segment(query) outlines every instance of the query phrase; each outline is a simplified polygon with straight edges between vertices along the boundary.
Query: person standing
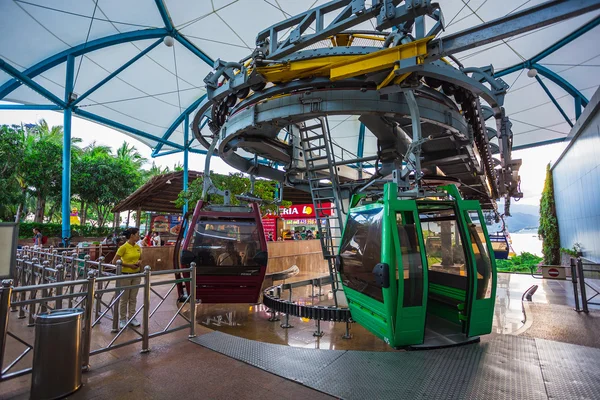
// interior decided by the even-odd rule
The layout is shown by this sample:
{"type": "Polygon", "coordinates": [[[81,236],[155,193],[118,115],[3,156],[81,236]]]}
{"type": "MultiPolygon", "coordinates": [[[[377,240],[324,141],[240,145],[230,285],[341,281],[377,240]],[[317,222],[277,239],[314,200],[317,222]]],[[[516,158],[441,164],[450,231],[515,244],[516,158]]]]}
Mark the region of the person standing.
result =
{"type": "MultiPolygon", "coordinates": [[[[136,274],[140,272],[141,262],[141,247],[136,243],[140,238],[139,229],[135,228],[129,228],[123,233],[127,241],[118,250],[112,262],[114,265],[118,260],[122,260],[122,275],[136,274]]],[[[120,321],[118,326],[122,329],[127,325],[127,321],[131,319],[131,325],[135,327],[141,326],[138,320],[133,317],[136,311],[137,295],[140,288],[133,288],[131,289],[125,289],[120,300],[119,309],[119,315],[120,321]]],[[[124,279],[119,281],[119,286],[132,286],[141,284],[141,277],[135,277],[130,279],[124,279]]]]}
{"type": "Polygon", "coordinates": [[[43,236],[40,229],[38,228],[33,228],[34,238],[33,236],[34,243],[34,247],[38,248],[42,247],[42,242],[43,236]]]}

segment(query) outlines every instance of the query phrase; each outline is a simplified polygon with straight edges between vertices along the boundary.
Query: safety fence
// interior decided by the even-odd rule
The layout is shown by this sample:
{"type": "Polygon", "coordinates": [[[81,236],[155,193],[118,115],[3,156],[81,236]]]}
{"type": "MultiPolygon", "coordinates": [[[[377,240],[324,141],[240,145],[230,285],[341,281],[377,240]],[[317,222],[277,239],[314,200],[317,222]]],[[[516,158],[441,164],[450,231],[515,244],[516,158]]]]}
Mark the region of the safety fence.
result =
{"type": "Polygon", "coordinates": [[[572,280],[573,284],[575,303],[575,311],[589,313],[588,305],[600,305],[600,303],[591,301],[599,295],[600,291],[589,283],[586,280],[585,274],[588,273],[589,275],[593,274],[598,275],[600,272],[600,264],[595,263],[585,262],[580,257],[576,259],[572,258],[570,259],[572,280]],[[577,284],[578,282],[581,295],[581,309],[579,305],[579,298],[577,284]],[[588,298],[587,291],[589,288],[594,294],[588,298]]]}
{"type": "Polygon", "coordinates": [[[32,372],[32,367],[23,368],[17,371],[11,371],[33,349],[33,345],[27,341],[25,336],[30,336],[25,327],[12,326],[21,332],[21,337],[9,330],[10,312],[17,313],[17,319],[27,319],[27,327],[34,327],[36,315],[66,308],[83,308],[84,314],[82,349],[84,370],[89,369],[90,356],[133,344],[141,342],[141,352],[150,351],[150,339],[184,329],[189,329],[189,337],[195,336],[196,302],[196,284],[190,284],[190,296],[178,306],[168,323],[155,317],[161,306],[179,283],[196,282],[196,266],[193,262],[189,268],[154,272],[147,265],[142,273],[121,275],[121,261],[113,265],[104,263],[102,257],[95,261],[80,259],[76,255],[25,251],[20,250],[17,257],[16,274],[15,280],[3,280],[0,289],[0,381],[18,377],[32,372]],[[134,313],[123,326],[119,326],[119,301],[127,289],[141,289],[143,300],[134,313]],[[3,369],[8,337],[26,347],[24,351],[18,355],[3,369]],[[128,330],[134,333],[132,339],[117,341],[128,330]],[[100,329],[99,325],[105,320],[111,320],[111,329],[100,329]],[[137,328],[131,324],[141,314],[141,327],[137,328]],[[185,324],[172,327],[178,316],[184,320],[185,324]],[[137,278],[141,280],[141,284],[129,284],[137,278]],[[189,304],[188,315],[182,310],[189,304]],[[158,287],[167,287],[166,292],[158,287]]]}
{"type": "Polygon", "coordinates": [[[49,259],[55,259],[65,254],[79,258],[83,258],[85,255],[89,255],[91,260],[95,260],[105,254],[116,251],[118,247],[114,244],[100,244],[98,245],[82,246],[63,248],[65,247],[56,247],[52,246],[48,247],[28,246],[24,246],[17,250],[18,255],[27,256],[30,258],[37,258],[41,260],[49,259]]]}

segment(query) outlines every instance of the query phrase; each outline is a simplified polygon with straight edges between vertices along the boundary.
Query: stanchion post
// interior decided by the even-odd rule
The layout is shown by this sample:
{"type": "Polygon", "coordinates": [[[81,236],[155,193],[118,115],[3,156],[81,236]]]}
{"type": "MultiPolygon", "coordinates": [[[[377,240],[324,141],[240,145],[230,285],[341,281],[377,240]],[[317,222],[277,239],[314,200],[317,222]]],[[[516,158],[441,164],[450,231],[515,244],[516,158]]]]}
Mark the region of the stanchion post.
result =
{"type": "MultiPolygon", "coordinates": [[[[101,303],[102,295],[101,293],[97,293],[96,297],[95,312],[95,321],[99,316],[101,312],[101,303]]],[[[98,277],[102,277],[103,271],[103,267],[102,262],[104,261],[104,257],[100,256],[97,261],[98,261],[98,277]]],[[[103,290],[102,289],[102,283],[101,281],[97,283],[97,291],[103,290]]],[[[98,321],[99,325],[102,321],[98,321]]]]}
{"type": "Polygon", "coordinates": [[[580,289],[582,301],[582,310],[583,312],[587,313],[589,312],[588,307],[586,290],[584,272],[583,267],[583,263],[580,257],[578,257],[577,262],[577,267],[579,279],[580,289]]]}
{"type": "MultiPolygon", "coordinates": [[[[42,268],[41,273],[40,284],[44,284],[48,283],[47,280],[47,273],[48,273],[47,269],[49,266],[49,262],[46,260],[42,262],[42,268]]],[[[47,302],[45,301],[41,303],[41,312],[47,312],[47,302]]],[[[41,294],[42,298],[47,298],[48,296],[48,291],[47,289],[43,289],[41,294]]]]}
{"type": "Polygon", "coordinates": [[[324,334],[325,333],[321,330],[320,323],[320,318],[317,318],[316,325],[316,329],[317,329],[313,334],[314,337],[319,337],[319,338],[323,336],[324,334]]]}
{"type": "MultiPolygon", "coordinates": [[[[34,316],[36,313],[37,303],[33,303],[28,305],[28,322],[27,326],[30,327],[34,326],[34,316]]],[[[36,264],[39,260],[36,258],[31,258],[31,270],[29,282],[29,286],[35,286],[36,284],[35,276],[36,270],[36,264]]],[[[34,288],[30,293],[29,299],[33,299],[37,298],[37,292],[34,288]]]]}
{"type": "Polygon", "coordinates": [[[196,321],[196,273],[197,275],[196,266],[196,262],[191,262],[190,265],[191,271],[190,275],[191,279],[190,284],[190,295],[189,299],[190,311],[190,331],[189,338],[192,338],[196,336],[196,327],[195,329],[196,321]]]}
{"type": "Polygon", "coordinates": [[[86,302],[84,312],[85,317],[84,324],[83,357],[83,371],[89,371],[90,367],[89,362],[91,347],[92,325],[93,305],[93,301],[95,293],[95,271],[89,271],[87,277],[87,289],[86,302]]]}
{"type": "Polygon", "coordinates": [[[10,300],[12,292],[12,280],[3,280],[1,284],[0,291],[0,376],[1,378],[6,344],[6,338],[8,330],[9,311],[10,305],[10,300]]]}
{"type": "Polygon", "coordinates": [[[143,304],[143,323],[142,346],[142,353],[146,353],[150,351],[149,346],[149,316],[150,310],[151,278],[151,266],[145,266],[144,271],[144,281],[143,304]]]}
{"type": "MultiPolygon", "coordinates": [[[[120,300],[116,300],[113,306],[113,310],[112,327],[111,332],[114,333],[119,332],[119,304],[120,300]]],[[[122,271],[122,260],[118,260],[116,263],[116,273],[117,277],[121,275],[122,271]]],[[[120,295],[121,291],[115,291],[115,298],[120,295]]],[[[119,287],[119,280],[115,280],[115,287],[119,287]]]]}
{"type": "Polygon", "coordinates": [[[581,311],[579,307],[579,300],[577,284],[577,276],[576,261],[574,258],[570,258],[571,276],[572,280],[574,297],[575,305],[575,311],[579,312],[580,311],[581,311]]]}
{"type": "MultiPolygon", "coordinates": [[[[62,309],[62,307],[63,299],[61,298],[63,290],[63,286],[58,286],[56,289],[56,293],[57,299],[55,302],[55,309],[62,309]]],[[[65,277],[64,272],[64,268],[62,264],[58,264],[57,266],[56,264],[57,276],[57,282],[63,282],[65,277]]]]}
{"type": "MultiPolygon", "coordinates": [[[[285,314],[285,323],[280,324],[280,327],[285,329],[292,328],[293,328],[293,326],[289,324],[289,312],[285,314]]],[[[292,304],[292,289],[290,285],[289,294],[289,303],[292,304]]]]}
{"type": "Polygon", "coordinates": [[[341,337],[344,339],[351,339],[352,337],[352,335],[350,333],[350,323],[347,319],[346,323],[346,327],[345,334],[341,337]]]}
{"type": "Polygon", "coordinates": [[[83,263],[83,269],[84,275],[82,276],[88,276],[88,267],[90,259],[89,253],[84,256],[83,263]]]}

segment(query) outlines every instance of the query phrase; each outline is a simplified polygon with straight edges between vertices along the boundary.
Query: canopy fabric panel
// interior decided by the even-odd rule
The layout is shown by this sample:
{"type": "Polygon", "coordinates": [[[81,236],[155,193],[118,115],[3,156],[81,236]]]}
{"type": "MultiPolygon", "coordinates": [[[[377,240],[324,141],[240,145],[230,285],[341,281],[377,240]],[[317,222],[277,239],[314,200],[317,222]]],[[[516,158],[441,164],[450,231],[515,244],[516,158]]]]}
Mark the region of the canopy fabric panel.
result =
{"type": "MultiPolygon", "coordinates": [[[[328,2],[324,0],[299,1],[293,0],[223,0],[201,1],[159,0],[54,0],[8,0],[0,2],[0,15],[4,16],[0,29],[0,59],[24,74],[39,69],[31,79],[60,99],[65,99],[66,58],[53,63],[53,58],[74,51],[74,93],[85,98],[76,104],[80,112],[75,114],[117,128],[155,149],[160,143],[163,151],[181,150],[185,148],[183,114],[193,114],[192,104],[205,94],[203,78],[210,72],[213,60],[238,61],[252,52],[258,32],[277,22],[328,2]],[[170,48],[162,43],[162,38],[174,32],[180,36],[170,48]]],[[[525,147],[566,138],[577,115],[574,99],[562,86],[545,76],[538,77],[566,115],[561,114],[537,79],[528,77],[526,70],[521,69],[502,77],[510,86],[504,104],[513,124],[514,146],[525,147]]],[[[591,13],[455,55],[464,66],[485,66],[491,64],[499,71],[527,61],[556,42],[587,24],[596,23],[600,13],[591,13]]],[[[600,74],[596,74],[600,52],[596,44],[600,28],[596,26],[537,62],[589,99],[600,84],[600,74]]],[[[447,29],[437,36],[442,37],[535,5],[544,1],[508,0],[497,2],[482,0],[448,0],[441,3],[447,29]]],[[[360,122],[353,116],[341,116],[329,119],[336,152],[343,148],[354,154],[358,154],[360,122]]],[[[7,90],[14,78],[0,70],[0,99],[18,103],[50,105],[50,100],[23,85],[7,90]]],[[[366,129],[362,156],[371,156],[377,153],[376,139],[366,129]]],[[[373,30],[373,21],[367,21],[352,29],[373,30]]],[[[194,151],[205,150],[194,141],[190,148],[194,151]]],[[[279,37],[286,38],[289,30],[279,37]]]]}

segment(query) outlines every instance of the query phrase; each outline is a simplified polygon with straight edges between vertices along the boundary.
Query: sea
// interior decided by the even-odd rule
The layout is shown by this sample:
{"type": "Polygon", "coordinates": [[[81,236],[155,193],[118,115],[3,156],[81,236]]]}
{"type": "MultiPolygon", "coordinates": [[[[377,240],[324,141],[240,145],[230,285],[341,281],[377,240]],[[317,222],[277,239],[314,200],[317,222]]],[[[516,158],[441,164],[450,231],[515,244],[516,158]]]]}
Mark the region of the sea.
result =
{"type": "Polygon", "coordinates": [[[512,240],[512,244],[511,245],[515,253],[519,255],[523,252],[528,252],[536,255],[542,257],[542,240],[538,236],[537,229],[526,229],[513,233],[509,233],[512,240]]]}

